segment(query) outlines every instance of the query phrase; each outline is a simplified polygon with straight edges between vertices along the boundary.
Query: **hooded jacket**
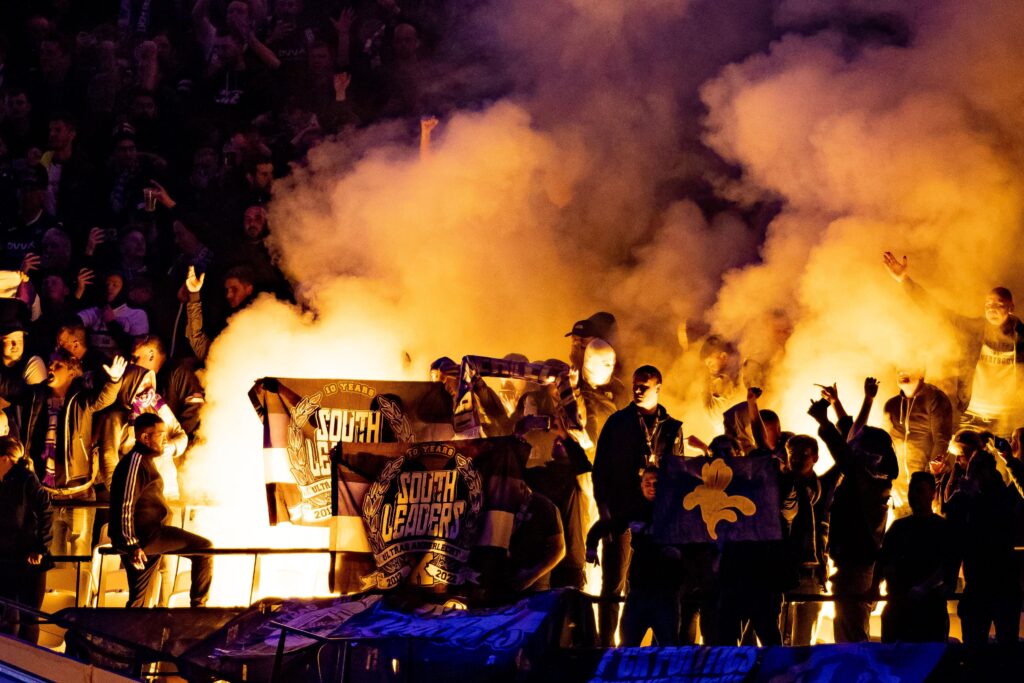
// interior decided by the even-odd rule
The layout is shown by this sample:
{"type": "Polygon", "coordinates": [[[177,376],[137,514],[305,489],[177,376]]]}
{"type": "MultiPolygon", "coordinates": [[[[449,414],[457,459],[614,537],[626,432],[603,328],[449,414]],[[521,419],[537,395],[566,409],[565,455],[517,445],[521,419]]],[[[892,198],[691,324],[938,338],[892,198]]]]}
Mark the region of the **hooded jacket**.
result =
{"type": "MultiPolygon", "coordinates": [[[[100,455],[100,480],[109,485],[115,468],[122,456],[132,450],[135,444],[134,434],[130,426],[133,421],[133,404],[141,389],[147,384],[155,390],[157,383],[156,374],[146,368],[132,364],[126,369],[115,403],[96,417],[101,436],[99,445],[100,455]]],[[[165,401],[159,401],[156,405],[142,411],[156,413],[166,425],[169,445],[173,447],[173,453],[156,456],[158,468],[165,479],[165,483],[172,492],[176,492],[177,486],[173,461],[167,458],[180,458],[188,446],[188,437],[173,412],[165,401]]]]}
{"type": "MultiPolygon", "coordinates": [[[[58,489],[87,488],[94,481],[98,468],[91,455],[91,451],[94,440],[93,425],[93,414],[112,404],[116,398],[122,380],[115,382],[109,379],[98,389],[85,388],[81,378],[77,378],[68,390],[58,416],[56,442],[55,474],[58,489]]],[[[45,464],[42,460],[46,442],[48,400],[52,394],[50,387],[44,384],[29,387],[26,398],[18,410],[18,420],[20,437],[32,459],[36,472],[45,472],[45,464]]],[[[57,493],[68,494],[72,492],[58,490],[57,493]]]]}
{"type": "Polygon", "coordinates": [[[0,482],[0,557],[4,560],[23,561],[30,554],[48,554],[52,535],[51,522],[52,510],[49,497],[30,468],[28,462],[23,460],[15,465],[0,482]]]}
{"type": "Polygon", "coordinates": [[[884,412],[890,425],[889,431],[897,451],[901,453],[903,463],[912,464],[920,468],[926,466],[929,461],[944,458],[952,435],[952,405],[949,399],[939,388],[923,382],[913,397],[907,397],[903,392],[889,399],[884,406],[884,412]]]}

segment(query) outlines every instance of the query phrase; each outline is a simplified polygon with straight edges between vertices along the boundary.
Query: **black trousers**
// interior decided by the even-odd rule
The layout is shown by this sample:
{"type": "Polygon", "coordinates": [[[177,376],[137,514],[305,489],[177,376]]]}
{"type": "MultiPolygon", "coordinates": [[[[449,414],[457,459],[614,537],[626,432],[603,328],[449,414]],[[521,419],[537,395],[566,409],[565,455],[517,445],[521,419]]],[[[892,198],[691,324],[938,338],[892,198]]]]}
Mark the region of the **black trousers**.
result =
{"type": "MultiPolygon", "coordinates": [[[[144,569],[140,570],[131,565],[129,557],[123,558],[129,585],[129,607],[144,607],[147,596],[159,572],[161,555],[167,553],[188,556],[189,551],[204,550],[212,547],[211,542],[205,538],[176,527],[163,526],[157,534],[142,546],[147,558],[144,569]]],[[[190,604],[194,607],[203,606],[208,598],[212,577],[212,557],[207,555],[191,556],[191,575],[190,604]]]]}
{"type": "MultiPolygon", "coordinates": [[[[11,562],[0,562],[0,596],[16,601],[26,606],[37,610],[41,607],[45,593],[46,571],[38,566],[31,566],[24,560],[24,564],[11,562]]],[[[25,614],[14,608],[3,606],[0,609],[0,632],[10,634],[32,643],[38,642],[39,626],[35,617],[25,614]]]]}
{"type": "MultiPolygon", "coordinates": [[[[601,567],[602,575],[601,597],[607,599],[621,596],[626,592],[629,567],[632,554],[630,530],[626,530],[622,535],[611,535],[602,539],[601,567]]],[[[598,625],[601,647],[614,647],[614,636],[618,626],[620,607],[619,603],[606,600],[598,605],[598,625]]]]}

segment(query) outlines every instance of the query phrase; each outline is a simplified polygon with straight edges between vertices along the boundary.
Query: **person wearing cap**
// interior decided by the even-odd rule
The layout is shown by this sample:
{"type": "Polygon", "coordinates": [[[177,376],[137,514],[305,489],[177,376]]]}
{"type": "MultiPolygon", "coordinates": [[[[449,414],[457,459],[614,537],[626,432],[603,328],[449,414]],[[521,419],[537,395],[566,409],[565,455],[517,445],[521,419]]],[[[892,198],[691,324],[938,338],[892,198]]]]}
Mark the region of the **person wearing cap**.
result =
{"type": "Polygon", "coordinates": [[[0,227],[0,251],[3,255],[1,266],[13,270],[20,270],[27,255],[32,254],[39,255],[42,248],[42,239],[47,230],[58,225],[56,219],[45,210],[48,182],[46,170],[39,165],[29,165],[22,168],[17,175],[18,195],[18,212],[0,227]]]}
{"type": "Polygon", "coordinates": [[[584,357],[587,346],[594,338],[600,338],[612,345],[616,330],[616,321],[612,314],[605,312],[598,312],[586,319],[577,321],[569,332],[563,336],[571,337],[569,363],[574,387],[578,385],[584,362],[584,357]]]}
{"type": "Polygon", "coordinates": [[[26,325],[29,313],[27,306],[19,299],[0,299],[0,361],[0,373],[15,384],[35,385],[44,381],[47,376],[46,366],[42,359],[35,355],[25,356],[26,325]]]}

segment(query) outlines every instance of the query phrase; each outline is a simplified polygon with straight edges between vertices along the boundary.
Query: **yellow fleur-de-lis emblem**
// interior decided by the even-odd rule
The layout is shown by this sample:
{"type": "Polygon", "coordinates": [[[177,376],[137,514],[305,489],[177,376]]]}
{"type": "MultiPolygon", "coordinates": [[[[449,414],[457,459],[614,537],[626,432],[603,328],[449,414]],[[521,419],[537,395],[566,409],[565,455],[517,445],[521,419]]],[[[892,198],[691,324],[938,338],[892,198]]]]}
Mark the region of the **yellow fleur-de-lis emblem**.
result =
{"type": "Polygon", "coordinates": [[[724,521],[734,524],[738,519],[736,511],[747,516],[753,516],[757,509],[755,503],[747,497],[727,494],[726,490],[733,477],[733,470],[721,459],[716,459],[702,467],[701,474],[703,484],[699,485],[683,498],[683,508],[689,511],[700,506],[702,518],[712,539],[717,540],[716,528],[719,522],[724,521]]]}

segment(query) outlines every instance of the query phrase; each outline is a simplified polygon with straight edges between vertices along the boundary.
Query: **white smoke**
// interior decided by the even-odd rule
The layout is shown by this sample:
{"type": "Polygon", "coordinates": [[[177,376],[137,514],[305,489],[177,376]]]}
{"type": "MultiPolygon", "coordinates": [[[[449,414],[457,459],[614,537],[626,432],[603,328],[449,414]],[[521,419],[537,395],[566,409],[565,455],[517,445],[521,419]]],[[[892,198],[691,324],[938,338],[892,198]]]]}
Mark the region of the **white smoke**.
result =
{"type": "Polygon", "coordinates": [[[401,126],[379,125],[314,149],[310,163],[277,189],[271,212],[273,244],[308,313],[265,299],[236,317],[212,349],[208,375],[210,404],[203,417],[208,446],[196,456],[192,479],[209,495],[226,498],[218,471],[247,471],[241,498],[253,487],[260,505],[258,446],[236,444],[242,419],[247,431],[256,421],[244,393],[259,375],[424,378],[428,362],[440,355],[523,353],[533,359],[567,356],[565,333],[574,321],[602,309],[617,314],[627,363],[655,362],[666,369],[669,407],[685,416],[700,411],[687,403],[700,369],[679,343],[679,329],[707,323],[749,352],[763,342],[765,312],[783,309],[795,326],[772,382],[788,428],[809,429],[800,419],[814,383],[838,380],[849,404],[864,374],[885,375],[891,363],[927,357],[936,375],[954,353],[948,329],[911,306],[882,270],[880,255],[885,248],[910,256],[913,276],[964,313],[994,283],[1014,284],[1014,255],[1019,245],[1022,88],[1021,4],[1006,2],[912,2],[777,2],[523,0],[486,3],[462,17],[461,29],[441,38],[480,58],[486,67],[452,69],[460,78],[487,73],[487,82],[460,82],[460,91],[503,92],[488,106],[444,111],[431,156],[421,161],[401,126]],[[763,234],[746,219],[773,202],[783,207],[763,234]]]}

